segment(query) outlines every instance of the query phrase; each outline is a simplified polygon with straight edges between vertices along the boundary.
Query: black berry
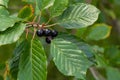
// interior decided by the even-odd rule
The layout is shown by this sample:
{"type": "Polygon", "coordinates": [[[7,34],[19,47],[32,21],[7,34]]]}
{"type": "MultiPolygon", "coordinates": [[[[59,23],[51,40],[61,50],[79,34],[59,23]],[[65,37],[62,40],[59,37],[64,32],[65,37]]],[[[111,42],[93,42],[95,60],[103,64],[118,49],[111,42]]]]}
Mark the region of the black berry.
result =
{"type": "Polygon", "coordinates": [[[42,29],[38,30],[37,29],[36,34],[40,37],[44,35],[44,30],[42,29]]]}
{"type": "Polygon", "coordinates": [[[58,34],[59,33],[55,30],[52,30],[51,36],[54,37],[56,37],[58,34]]]}
{"type": "Polygon", "coordinates": [[[51,30],[49,29],[45,29],[44,31],[44,35],[47,36],[51,36],[51,30]]]}
{"type": "Polygon", "coordinates": [[[46,37],[46,41],[49,45],[51,42],[51,38],[50,37],[46,37]]]}

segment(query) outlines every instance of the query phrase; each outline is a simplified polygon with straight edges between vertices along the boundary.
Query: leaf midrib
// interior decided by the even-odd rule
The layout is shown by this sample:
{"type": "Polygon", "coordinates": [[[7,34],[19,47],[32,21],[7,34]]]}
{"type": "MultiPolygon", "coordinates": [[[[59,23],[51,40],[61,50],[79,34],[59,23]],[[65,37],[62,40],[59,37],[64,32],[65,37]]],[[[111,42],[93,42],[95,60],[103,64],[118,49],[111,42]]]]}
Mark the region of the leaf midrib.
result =
{"type": "MultiPolygon", "coordinates": [[[[64,58],[65,56],[68,62],[69,64],[69,62],[75,65],[76,67],[76,63],[74,63],[74,61],[69,58],[67,58],[69,57],[64,54],[61,55],[64,55],[64,58]]],[[[56,45],[53,46],[57,48],[55,49],[58,49],[59,53],[65,53],[61,50],[63,49],[61,49],[56,45]]],[[[53,44],[55,44],[54,41],[53,44]]],[[[78,67],[78,64],[77,65],[78,67]]]]}

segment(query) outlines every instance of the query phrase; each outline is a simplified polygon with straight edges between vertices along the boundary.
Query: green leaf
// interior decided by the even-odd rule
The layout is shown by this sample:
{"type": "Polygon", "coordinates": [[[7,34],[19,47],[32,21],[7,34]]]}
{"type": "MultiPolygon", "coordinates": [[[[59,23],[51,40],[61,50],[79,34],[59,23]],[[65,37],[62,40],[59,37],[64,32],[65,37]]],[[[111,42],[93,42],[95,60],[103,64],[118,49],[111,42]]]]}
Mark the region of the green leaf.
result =
{"type": "Polygon", "coordinates": [[[16,80],[17,80],[18,73],[19,69],[19,66],[20,56],[24,50],[24,48],[26,44],[25,42],[27,41],[23,41],[15,48],[13,57],[10,61],[10,71],[11,77],[15,79],[16,80]]]}
{"type": "Polygon", "coordinates": [[[18,17],[22,18],[26,20],[29,20],[34,14],[34,10],[32,6],[33,5],[28,5],[24,6],[20,11],[19,10],[18,17]]]}
{"type": "Polygon", "coordinates": [[[107,46],[109,47],[105,48],[105,52],[104,55],[106,59],[107,57],[107,61],[108,61],[110,65],[117,66],[115,65],[120,65],[120,50],[118,46],[107,46]]]}
{"type": "Polygon", "coordinates": [[[0,80],[5,80],[2,78],[4,77],[0,75],[0,80]]]}
{"type": "Polygon", "coordinates": [[[51,8],[51,17],[55,17],[61,15],[66,8],[67,8],[68,4],[68,0],[55,0],[54,4],[51,8]]]}
{"type": "Polygon", "coordinates": [[[19,62],[19,57],[21,56],[15,56],[10,63],[10,73],[12,78],[17,79],[17,77],[19,69],[18,70],[19,62]]]}
{"type": "Polygon", "coordinates": [[[0,5],[5,5],[3,6],[8,7],[8,4],[9,0],[0,0],[0,5]]]}
{"type": "Polygon", "coordinates": [[[46,67],[46,63],[47,59],[46,61],[46,56],[42,46],[39,40],[34,39],[34,40],[24,42],[27,44],[24,46],[24,52],[23,50],[22,54],[20,58],[19,71],[18,76],[18,80],[46,80],[46,74],[47,76],[46,67]]]}
{"type": "Polygon", "coordinates": [[[95,45],[91,47],[93,48],[93,50],[97,53],[104,53],[104,48],[102,47],[100,47],[96,45],[95,45]]]}
{"type": "Polygon", "coordinates": [[[95,56],[98,68],[99,67],[107,67],[109,65],[105,58],[104,57],[104,56],[96,53],[95,56]]]}
{"type": "Polygon", "coordinates": [[[109,26],[105,24],[96,24],[90,28],[86,37],[86,39],[91,40],[98,40],[107,39],[105,38],[109,37],[111,30],[111,26],[109,26]]]}
{"type": "Polygon", "coordinates": [[[65,37],[62,36],[64,35],[57,37],[59,38],[54,39],[51,44],[51,53],[53,57],[53,62],[54,60],[55,64],[59,70],[61,72],[65,75],[70,76],[75,76],[75,77],[84,79],[86,74],[87,69],[93,64],[87,59],[87,57],[83,51],[84,50],[82,50],[74,43],[75,39],[71,36],[71,37],[64,34],[65,37]]]}
{"type": "Polygon", "coordinates": [[[96,61],[98,67],[107,67],[109,65],[107,60],[105,58],[101,53],[104,53],[104,48],[100,47],[95,45],[96,46],[93,46],[94,53],[96,61]]]}
{"type": "Polygon", "coordinates": [[[40,15],[40,11],[38,6],[36,4],[35,9],[35,15],[40,15]]]}
{"type": "Polygon", "coordinates": [[[39,10],[43,10],[48,8],[53,5],[53,4],[55,0],[35,0],[37,1],[31,0],[23,0],[23,1],[31,3],[35,3],[36,5],[37,7],[38,5],[39,10]]]}
{"type": "Polygon", "coordinates": [[[8,17],[9,13],[3,6],[2,6],[0,6],[0,15],[7,15],[8,17]]]}
{"type": "Polygon", "coordinates": [[[53,5],[53,4],[55,0],[35,0],[37,1],[36,4],[37,6],[38,4],[39,9],[42,10],[46,9],[53,5]]]}
{"type": "Polygon", "coordinates": [[[112,4],[113,3],[117,5],[120,5],[120,1],[118,0],[113,0],[112,4]]]}
{"type": "Polygon", "coordinates": [[[92,5],[83,3],[78,4],[74,5],[73,5],[67,8],[69,9],[65,10],[65,11],[61,17],[61,20],[59,21],[60,25],[64,27],[65,28],[70,29],[75,28],[79,28],[86,27],[93,24],[98,18],[98,16],[100,12],[97,8],[92,5]]]}
{"type": "Polygon", "coordinates": [[[120,80],[120,73],[119,69],[114,68],[110,67],[107,67],[107,77],[108,79],[106,80],[120,80]]]}
{"type": "Polygon", "coordinates": [[[5,63],[0,63],[0,70],[6,69],[5,68],[5,63]]]}
{"type": "Polygon", "coordinates": [[[7,28],[12,27],[13,27],[15,23],[21,20],[20,18],[15,17],[5,16],[1,15],[0,18],[0,31],[5,31],[7,28]]]}
{"type": "Polygon", "coordinates": [[[0,32],[0,47],[1,45],[10,44],[17,41],[22,34],[24,32],[25,28],[26,25],[21,23],[22,24],[15,24],[14,27],[10,28],[9,28],[6,30],[2,32],[0,32]]]}
{"type": "MultiPolygon", "coordinates": [[[[76,45],[80,48],[78,49],[82,50],[82,53],[83,51],[86,55],[88,59],[89,57],[89,59],[93,57],[94,53],[92,47],[84,42],[76,42],[76,45]]],[[[74,41],[74,43],[75,43],[75,42],[74,41]]]]}
{"type": "Polygon", "coordinates": [[[34,0],[22,0],[22,1],[30,3],[34,3],[36,1],[34,0]]]}
{"type": "Polygon", "coordinates": [[[75,44],[75,45],[79,47],[80,51],[81,49],[83,53],[84,52],[86,54],[87,58],[89,58],[93,57],[94,51],[93,52],[93,47],[88,44],[84,42],[82,41],[84,40],[81,40],[72,35],[67,34],[63,33],[58,35],[60,36],[58,37],[69,40],[70,41],[75,44]]]}
{"type": "Polygon", "coordinates": [[[5,62],[4,63],[7,61],[11,58],[12,53],[15,46],[15,44],[8,44],[10,45],[6,45],[0,46],[0,62],[3,62],[1,63],[5,62]],[[6,51],[6,49],[7,49],[7,50],[6,51]]]}
{"type": "Polygon", "coordinates": [[[116,19],[116,13],[112,10],[107,9],[105,8],[104,10],[107,16],[111,17],[112,19],[116,19]]]}
{"type": "Polygon", "coordinates": [[[78,37],[83,38],[84,36],[85,31],[86,33],[87,28],[85,27],[86,28],[81,28],[76,30],[76,34],[74,34],[78,37]]]}
{"type": "Polygon", "coordinates": [[[85,3],[87,1],[83,0],[69,0],[69,4],[71,5],[72,4],[81,3],[85,3]]]}

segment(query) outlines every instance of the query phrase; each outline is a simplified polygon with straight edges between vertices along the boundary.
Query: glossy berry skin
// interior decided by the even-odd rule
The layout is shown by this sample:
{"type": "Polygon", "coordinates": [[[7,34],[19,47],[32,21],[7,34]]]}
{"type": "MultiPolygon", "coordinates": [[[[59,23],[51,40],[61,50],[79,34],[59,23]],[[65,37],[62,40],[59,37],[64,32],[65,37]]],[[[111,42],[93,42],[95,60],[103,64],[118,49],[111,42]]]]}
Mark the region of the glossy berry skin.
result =
{"type": "Polygon", "coordinates": [[[51,30],[49,29],[45,29],[44,31],[44,35],[47,36],[51,36],[51,30]]]}
{"type": "Polygon", "coordinates": [[[51,36],[54,37],[56,37],[58,34],[59,33],[55,30],[52,30],[51,36]]]}
{"type": "Polygon", "coordinates": [[[46,41],[49,45],[51,42],[51,38],[50,37],[46,37],[46,41]]]}
{"type": "Polygon", "coordinates": [[[44,30],[42,29],[38,30],[37,29],[36,34],[40,37],[42,37],[44,34],[44,30]]]}

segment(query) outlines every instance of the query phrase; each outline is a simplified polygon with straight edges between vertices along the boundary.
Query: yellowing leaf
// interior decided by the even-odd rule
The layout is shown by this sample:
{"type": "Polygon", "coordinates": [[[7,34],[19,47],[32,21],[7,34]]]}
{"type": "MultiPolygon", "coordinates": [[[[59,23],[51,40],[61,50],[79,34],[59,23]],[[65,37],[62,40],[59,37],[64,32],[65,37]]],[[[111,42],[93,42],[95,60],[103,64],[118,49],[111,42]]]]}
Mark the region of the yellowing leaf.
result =
{"type": "Polygon", "coordinates": [[[34,14],[34,10],[32,6],[33,5],[27,5],[23,7],[18,14],[18,17],[22,18],[26,20],[29,20],[34,14]]]}
{"type": "Polygon", "coordinates": [[[111,32],[112,27],[105,24],[94,24],[96,25],[92,26],[88,32],[87,37],[86,35],[86,39],[91,40],[99,40],[106,39],[108,36],[109,38],[109,36],[111,32]]]}

